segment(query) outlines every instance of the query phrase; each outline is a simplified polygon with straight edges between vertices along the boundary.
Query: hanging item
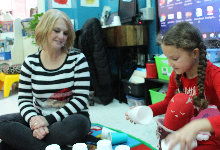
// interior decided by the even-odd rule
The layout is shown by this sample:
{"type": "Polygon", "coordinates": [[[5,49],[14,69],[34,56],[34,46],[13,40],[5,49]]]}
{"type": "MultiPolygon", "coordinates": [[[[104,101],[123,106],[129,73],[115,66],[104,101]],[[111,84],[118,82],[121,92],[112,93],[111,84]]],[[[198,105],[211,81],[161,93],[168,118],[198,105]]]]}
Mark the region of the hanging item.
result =
{"type": "Polygon", "coordinates": [[[99,0],[81,0],[81,6],[90,7],[99,7],[99,0]]]}
{"type": "Polygon", "coordinates": [[[52,8],[72,8],[71,5],[71,3],[72,5],[71,0],[52,0],[52,8]]]}

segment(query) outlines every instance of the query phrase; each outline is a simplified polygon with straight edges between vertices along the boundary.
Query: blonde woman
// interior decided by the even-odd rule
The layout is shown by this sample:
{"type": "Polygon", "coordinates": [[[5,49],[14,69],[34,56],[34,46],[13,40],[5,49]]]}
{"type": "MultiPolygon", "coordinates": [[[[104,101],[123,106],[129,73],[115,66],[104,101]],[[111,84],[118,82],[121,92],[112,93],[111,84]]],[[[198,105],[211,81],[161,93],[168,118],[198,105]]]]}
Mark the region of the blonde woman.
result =
{"type": "Polygon", "coordinates": [[[21,69],[19,84],[18,102],[20,111],[20,113],[0,116],[0,139],[4,140],[0,144],[0,149],[6,149],[6,147],[10,147],[22,150],[45,150],[46,146],[53,144],[61,145],[61,149],[72,149],[66,146],[68,144],[72,145],[80,141],[85,138],[89,131],[91,126],[87,105],[90,85],[90,75],[87,61],[83,54],[72,49],[74,42],[75,34],[72,23],[69,18],[64,12],[54,9],[50,9],[41,18],[36,28],[35,35],[36,42],[38,46],[42,47],[42,50],[34,54],[28,56],[25,60],[21,69]]]}

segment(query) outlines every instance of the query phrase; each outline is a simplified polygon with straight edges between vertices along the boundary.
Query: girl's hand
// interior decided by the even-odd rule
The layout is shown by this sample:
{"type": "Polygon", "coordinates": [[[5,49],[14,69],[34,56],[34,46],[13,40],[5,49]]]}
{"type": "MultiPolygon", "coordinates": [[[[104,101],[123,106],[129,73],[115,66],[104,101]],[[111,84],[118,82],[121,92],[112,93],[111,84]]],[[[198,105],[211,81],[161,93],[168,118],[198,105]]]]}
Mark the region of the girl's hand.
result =
{"type": "Polygon", "coordinates": [[[188,150],[191,150],[191,146],[192,142],[196,137],[199,131],[197,129],[196,123],[192,122],[189,123],[180,129],[173,133],[168,135],[165,140],[165,143],[168,143],[172,138],[172,143],[170,145],[169,150],[172,150],[176,144],[180,143],[181,150],[185,150],[186,146],[188,150]]]}
{"type": "MultiPolygon", "coordinates": [[[[126,112],[125,115],[126,117],[127,115],[126,120],[127,120],[131,119],[128,117],[128,112],[126,112]]],[[[132,109],[136,107],[137,106],[134,106],[130,107],[130,109],[132,109]]],[[[134,120],[130,120],[131,124],[133,121],[134,120]]],[[[135,121],[134,124],[136,124],[135,121]]]]}
{"type": "Polygon", "coordinates": [[[42,140],[48,133],[49,135],[49,129],[46,127],[41,127],[39,128],[34,130],[33,132],[33,136],[40,140],[42,140]]]}
{"type": "Polygon", "coordinates": [[[41,127],[45,127],[49,126],[49,124],[45,118],[46,117],[40,116],[36,116],[32,117],[30,121],[31,125],[31,130],[33,130],[37,129],[41,127]]]}

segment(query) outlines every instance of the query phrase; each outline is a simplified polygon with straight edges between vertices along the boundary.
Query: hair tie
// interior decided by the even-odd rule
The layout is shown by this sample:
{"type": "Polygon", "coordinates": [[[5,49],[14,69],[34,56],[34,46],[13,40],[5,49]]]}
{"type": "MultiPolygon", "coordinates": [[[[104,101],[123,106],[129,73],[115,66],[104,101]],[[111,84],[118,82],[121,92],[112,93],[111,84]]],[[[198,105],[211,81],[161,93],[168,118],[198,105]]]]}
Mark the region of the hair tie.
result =
{"type": "Polygon", "coordinates": [[[180,85],[178,91],[179,89],[179,93],[180,91],[183,92],[183,88],[182,85],[180,85]]]}
{"type": "Polygon", "coordinates": [[[203,95],[199,95],[200,100],[201,99],[205,97],[203,95]]]}

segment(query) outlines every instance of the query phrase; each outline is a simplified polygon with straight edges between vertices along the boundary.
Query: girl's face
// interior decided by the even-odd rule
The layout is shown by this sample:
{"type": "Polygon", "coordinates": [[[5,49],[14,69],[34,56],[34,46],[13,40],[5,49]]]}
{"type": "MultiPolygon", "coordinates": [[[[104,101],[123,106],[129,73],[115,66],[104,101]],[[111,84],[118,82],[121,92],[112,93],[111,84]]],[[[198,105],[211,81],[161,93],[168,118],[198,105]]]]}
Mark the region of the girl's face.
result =
{"type": "Polygon", "coordinates": [[[198,63],[199,63],[198,58],[198,49],[196,49],[191,53],[188,52],[182,49],[178,48],[177,48],[174,46],[166,45],[162,44],[161,46],[164,54],[167,58],[168,60],[168,65],[171,67],[173,67],[173,70],[179,75],[185,73],[187,78],[194,78],[196,75],[197,77],[198,63]]]}
{"type": "Polygon", "coordinates": [[[58,50],[62,48],[66,42],[66,41],[68,37],[68,28],[66,22],[62,18],[58,18],[55,22],[55,23],[51,32],[51,33],[48,34],[48,39],[47,37],[48,43],[48,47],[51,48],[58,50]]]}

